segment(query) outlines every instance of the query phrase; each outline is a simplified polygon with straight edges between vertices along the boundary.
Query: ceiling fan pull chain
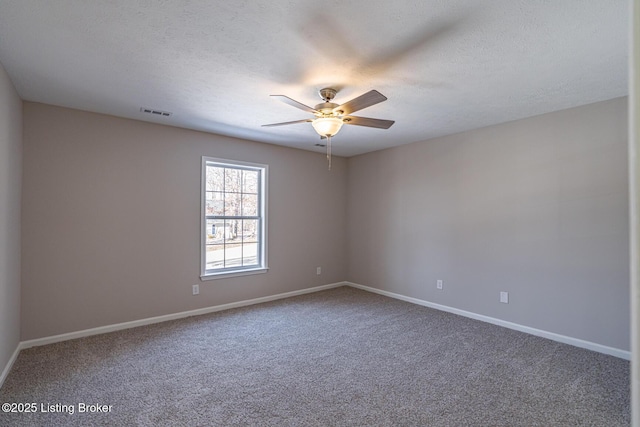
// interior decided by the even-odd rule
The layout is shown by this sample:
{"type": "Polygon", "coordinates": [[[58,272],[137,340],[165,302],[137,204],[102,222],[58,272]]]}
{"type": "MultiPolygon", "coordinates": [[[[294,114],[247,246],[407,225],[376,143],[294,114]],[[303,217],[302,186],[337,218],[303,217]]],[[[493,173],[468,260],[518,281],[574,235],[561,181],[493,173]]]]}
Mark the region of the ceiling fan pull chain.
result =
{"type": "Polygon", "coordinates": [[[329,135],[327,135],[328,142],[327,145],[327,156],[328,166],[328,170],[331,170],[331,136],[329,135]]]}

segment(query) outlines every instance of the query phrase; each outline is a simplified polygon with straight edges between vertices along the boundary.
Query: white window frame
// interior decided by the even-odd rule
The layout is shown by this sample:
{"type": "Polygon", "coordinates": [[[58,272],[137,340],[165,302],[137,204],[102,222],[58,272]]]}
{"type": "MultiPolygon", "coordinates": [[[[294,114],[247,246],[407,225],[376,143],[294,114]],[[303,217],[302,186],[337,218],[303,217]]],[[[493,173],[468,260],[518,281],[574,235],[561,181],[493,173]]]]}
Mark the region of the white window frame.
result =
{"type": "Polygon", "coordinates": [[[268,271],[267,256],[267,235],[268,165],[211,157],[203,156],[201,166],[201,228],[200,232],[201,240],[200,246],[201,258],[201,272],[200,276],[201,280],[208,280],[255,274],[265,273],[268,271]],[[258,244],[259,258],[258,266],[238,267],[234,267],[222,269],[206,269],[206,222],[207,218],[206,211],[206,169],[208,164],[214,164],[217,166],[241,169],[257,170],[260,174],[259,195],[259,206],[258,210],[259,222],[259,240],[258,244]]]}

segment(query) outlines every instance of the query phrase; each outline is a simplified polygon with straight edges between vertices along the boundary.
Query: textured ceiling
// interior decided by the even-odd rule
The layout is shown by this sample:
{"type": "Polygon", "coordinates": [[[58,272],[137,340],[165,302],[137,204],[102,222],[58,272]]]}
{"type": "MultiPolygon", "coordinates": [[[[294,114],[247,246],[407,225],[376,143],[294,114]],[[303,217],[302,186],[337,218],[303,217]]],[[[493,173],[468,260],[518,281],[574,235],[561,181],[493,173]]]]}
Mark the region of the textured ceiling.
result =
{"type": "Polygon", "coordinates": [[[320,101],[316,90],[329,85],[338,89],[337,104],[376,88],[389,99],[355,114],[397,121],[388,131],[347,125],[333,140],[333,154],[349,156],[621,96],[627,95],[628,27],[628,0],[494,0],[490,1],[380,0],[343,1],[255,0],[245,1],[177,0],[0,0],[0,59],[23,99],[318,151],[314,144],[321,142],[309,123],[262,129],[262,124],[309,118],[309,114],[268,97],[272,94],[284,94],[312,107],[320,101]],[[140,113],[141,106],[172,112],[172,117],[162,118],[140,113]]]}

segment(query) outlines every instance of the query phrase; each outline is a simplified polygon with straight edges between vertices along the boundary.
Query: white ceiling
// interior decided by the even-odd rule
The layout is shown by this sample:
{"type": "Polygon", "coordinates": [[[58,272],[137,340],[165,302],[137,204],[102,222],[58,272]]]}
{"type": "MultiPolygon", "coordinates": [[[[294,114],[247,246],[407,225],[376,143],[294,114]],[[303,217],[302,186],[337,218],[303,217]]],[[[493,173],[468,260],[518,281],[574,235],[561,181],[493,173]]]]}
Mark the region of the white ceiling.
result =
{"type": "Polygon", "coordinates": [[[293,0],[55,0],[0,0],[0,59],[23,99],[317,151],[319,139],[309,123],[262,129],[262,124],[309,118],[309,114],[268,97],[272,94],[286,95],[312,107],[320,101],[317,90],[328,85],[340,89],[334,102],[341,103],[375,88],[389,99],[354,114],[397,121],[388,131],[348,125],[333,139],[333,154],[349,156],[621,96],[627,95],[628,27],[628,0],[480,0],[476,1],[410,0],[307,1],[293,0]],[[161,118],[140,113],[140,106],[172,112],[172,117],[161,118]]]}

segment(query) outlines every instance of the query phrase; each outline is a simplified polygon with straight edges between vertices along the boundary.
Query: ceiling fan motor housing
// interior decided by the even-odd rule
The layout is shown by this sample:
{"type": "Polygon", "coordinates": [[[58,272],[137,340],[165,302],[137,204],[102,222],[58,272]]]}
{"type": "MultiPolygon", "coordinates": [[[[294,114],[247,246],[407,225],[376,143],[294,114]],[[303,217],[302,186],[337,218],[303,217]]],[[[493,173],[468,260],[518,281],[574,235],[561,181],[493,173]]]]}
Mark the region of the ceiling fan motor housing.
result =
{"type": "Polygon", "coordinates": [[[337,92],[335,89],[331,88],[324,88],[319,90],[319,94],[322,99],[326,102],[329,102],[336,97],[337,92]]]}
{"type": "Polygon", "coordinates": [[[333,117],[341,115],[342,111],[334,111],[339,105],[331,102],[337,94],[336,90],[332,88],[324,88],[319,90],[319,95],[325,102],[318,104],[313,108],[321,113],[321,115],[316,115],[319,117],[333,117]]]}
{"type": "Polygon", "coordinates": [[[335,116],[340,115],[341,111],[334,111],[335,108],[339,107],[339,105],[334,103],[329,102],[325,102],[323,103],[317,104],[314,108],[318,111],[320,112],[322,117],[335,116]]]}

